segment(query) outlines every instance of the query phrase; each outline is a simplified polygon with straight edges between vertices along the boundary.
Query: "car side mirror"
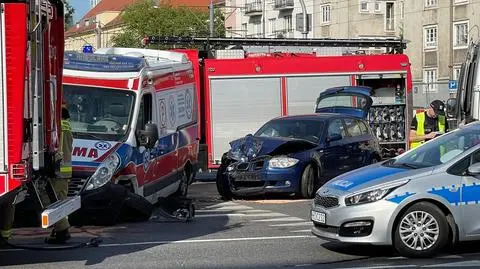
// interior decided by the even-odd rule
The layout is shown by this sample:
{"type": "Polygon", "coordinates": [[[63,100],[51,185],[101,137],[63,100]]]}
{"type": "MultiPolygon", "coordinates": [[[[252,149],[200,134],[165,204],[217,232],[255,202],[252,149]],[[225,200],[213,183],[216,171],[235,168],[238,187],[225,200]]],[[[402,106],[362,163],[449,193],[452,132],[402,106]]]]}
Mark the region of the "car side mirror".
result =
{"type": "Polygon", "coordinates": [[[330,143],[341,140],[344,138],[339,134],[333,134],[327,137],[327,142],[330,143]]]}
{"type": "Polygon", "coordinates": [[[446,109],[447,117],[451,118],[455,117],[456,113],[456,108],[457,102],[456,98],[451,98],[447,100],[446,105],[446,109]]]}
{"type": "Polygon", "coordinates": [[[478,163],[475,163],[470,166],[469,166],[467,171],[468,175],[475,176],[475,177],[480,175],[480,162],[476,162],[478,163]]]}
{"type": "Polygon", "coordinates": [[[140,144],[141,146],[145,146],[147,148],[153,148],[158,140],[159,139],[159,135],[157,125],[153,123],[149,122],[145,126],[144,130],[140,130],[139,133],[139,138],[140,144]]]}

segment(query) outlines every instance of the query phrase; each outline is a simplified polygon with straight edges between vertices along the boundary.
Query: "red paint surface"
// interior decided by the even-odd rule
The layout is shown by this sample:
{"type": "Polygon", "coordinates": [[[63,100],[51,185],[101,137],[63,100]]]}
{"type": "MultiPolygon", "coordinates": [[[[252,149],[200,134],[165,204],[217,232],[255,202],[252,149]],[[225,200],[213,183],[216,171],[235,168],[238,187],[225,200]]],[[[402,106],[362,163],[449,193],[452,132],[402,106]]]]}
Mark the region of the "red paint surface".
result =
{"type": "MultiPolygon", "coordinates": [[[[63,83],[68,84],[73,84],[89,86],[96,87],[105,87],[110,88],[127,90],[128,88],[128,79],[102,79],[82,78],[78,77],[68,76],[65,75],[63,78],[63,83]]],[[[134,81],[132,89],[137,91],[139,83],[139,79],[137,77],[134,81]]]]}
{"type": "MultiPolygon", "coordinates": [[[[9,164],[21,163],[22,159],[22,151],[24,122],[23,124],[24,108],[25,74],[28,28],[27,23],[28,9],[26,4],[5,4],[5,39],[6,61],[6,87],[5,85],[7,100],[7,120],[8,132],[7,136],[8,146],[8,158],[9,164]]],[[[20,181],[14,180],[9,178],[8,191],[12,190],[21,185],[20,181]]]]}
{"type": "Polygon", "coordinates": [[[283,77],[281,79],[281,88],[282,106],[282,116],[288,115],[288,95],[286,79],[287,78],[283,77]]]}

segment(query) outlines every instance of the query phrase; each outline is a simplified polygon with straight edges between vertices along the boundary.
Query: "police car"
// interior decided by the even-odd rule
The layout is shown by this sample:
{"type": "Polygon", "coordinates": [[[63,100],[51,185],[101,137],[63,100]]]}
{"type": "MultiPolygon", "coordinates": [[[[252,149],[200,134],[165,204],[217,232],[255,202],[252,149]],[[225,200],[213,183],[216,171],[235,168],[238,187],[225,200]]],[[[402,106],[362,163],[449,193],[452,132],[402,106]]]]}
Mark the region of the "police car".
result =
{"type": "Polygon", "coordinates": [[[440,251],[448,244],[459,241],[480,240],[480,234],[480,137],[480,123],[476,122],[465,126],[427,142],[419,147],[394,158],[355,170],[336,177],[319,189],[312,204],[311,219],[314,225],[312,233],[321,238],[333,241],[379,245],[393,245],[402,255],[410,257],[423,257],[432,256],[440,251]]]}

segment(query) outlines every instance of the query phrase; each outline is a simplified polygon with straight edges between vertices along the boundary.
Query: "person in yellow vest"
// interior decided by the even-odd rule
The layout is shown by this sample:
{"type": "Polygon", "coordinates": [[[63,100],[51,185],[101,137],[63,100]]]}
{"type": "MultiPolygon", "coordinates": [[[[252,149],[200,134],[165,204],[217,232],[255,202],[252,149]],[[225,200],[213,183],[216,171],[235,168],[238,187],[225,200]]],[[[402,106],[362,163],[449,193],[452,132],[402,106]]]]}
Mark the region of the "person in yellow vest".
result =
{"type": "Polygon", "coordinates": [[[446,119],[444,110],[445,106],[443,102],[439,100],[434,100],[436,101],[431,102],[428,108],[423,112],[417,113],[412,120],[410,134],[410,149],[414,149],[427,141],[434,138],[438,135],[446,133],[449,128],[448,123],[446,119]]]}
{"type": "MultiPolygon", "coordinates": [[[[58,169],[56,178],[51,181],[59,200],[67,199],[68,189],[68,184],[72,177],[72,160],[73,138],[72,131],[69,119],[69,112],[65,104],[62,107],[62,113],[61,128],[62,130],[60,138],[60,149],[57,158],[60,162],[59,172],[58,169]]],[[[69,231],[70,225],[66,217],[55,224],[50,237],[46,238],[46,243],[53,244],[60,244],[64,243],[71,238],[69,231]]]]}

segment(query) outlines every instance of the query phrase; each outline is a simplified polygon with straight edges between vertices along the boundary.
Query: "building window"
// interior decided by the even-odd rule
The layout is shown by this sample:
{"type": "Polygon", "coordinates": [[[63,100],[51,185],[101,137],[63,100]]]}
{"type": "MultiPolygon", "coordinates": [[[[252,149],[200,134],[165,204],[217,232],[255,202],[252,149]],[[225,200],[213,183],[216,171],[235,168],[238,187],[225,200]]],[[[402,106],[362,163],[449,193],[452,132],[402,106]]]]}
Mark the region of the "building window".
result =
{"type": "Polygon", "coordinates": [[[460,75],[461,67],[462,66],[456,66],[458,67],[454,67],[453,70],[453,80],[458,80],[460,75]]]}
{"type": "Polygon", "coordinates": [[[360,1],[360,12],[368,12],[368,2],[366,1],[360,1]]]}
{"type": "Polygon", "coordinates": [[[330,23],[331,21],[331,5],[324,5],[322,6],[321,7],[321,12],[322,16],[321,19],[321,23],[330,23]]]}
{"type": "Polygon", "coordinates": [[[376,1],[375,0],[374,7],[375,12],[380,12],[381,11],[380,8],[380,2],[376,1]]]}
{"type": "Polygon", "coordinates": [[[271,34],[275,34],[276,30],[276,20],[275,18],[271,18],[270,20],[269,18],[269,26],[270,32],[271,34]]]}
{"type": "Polygon", "coordinates": [[[470,3],[469,2],[469,0],[454,0],[454,4],[457,5],[461,5],[470,3]]]}
{"type": "Polygon", "coordinates": [[[385,22],[385,30],[388,31],[394,31],[395,29],[395,20],[394,3],[390,2],[388,2],[386,3],[385,22]]]}
{"type": "Polygon", "coordinates": [[[248,31],[248,27],[247,23],[242,23],[241,29],[242,33],[242,36],[245,37],[247,36],[248,31]]]}
{"type": "Polygon", "coordinates": [[[437,92],[437,69],[425,69],[424,72],[423,76],[424,88],[424,92],[437,92]]]}
{"type": "Polygon", "coordinates": [[[434,26],[430,26],[424,27],[424,49],[435,49],[437,46],[437,39],[438,29],[436,25],[434,26]]]}
{"type": "Polygon", "coordinates": [[[438,3],[437,4],[437,0],[425,0],[425,7],[427,8],[432,7],[436,7],[438,3]]]}
{"type": "Polygon", "coordinates": [[[453,44],[455,48],[464,48],[468,47],[469,34],[468,29],[468,21],[463,21],[465,22],[455,22],[453,25],[453,36],[454,34],[453,40],[453,44]]]}
{"type": "Polygon", "coordinates": [[[287,15],[289,16],[284,16],[284,30],[287,32],[293,32],[292,17],[291,15],[287,15]]]}
{"type": "Polygon", "coordinates": [[[405,6],[403,0],[401,3],[400,1],[401,8],[400,12],[400,16],[402,20],[405,18],[405,6]]]}

